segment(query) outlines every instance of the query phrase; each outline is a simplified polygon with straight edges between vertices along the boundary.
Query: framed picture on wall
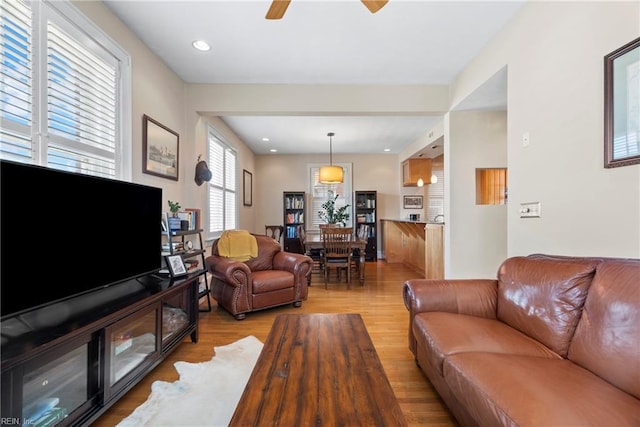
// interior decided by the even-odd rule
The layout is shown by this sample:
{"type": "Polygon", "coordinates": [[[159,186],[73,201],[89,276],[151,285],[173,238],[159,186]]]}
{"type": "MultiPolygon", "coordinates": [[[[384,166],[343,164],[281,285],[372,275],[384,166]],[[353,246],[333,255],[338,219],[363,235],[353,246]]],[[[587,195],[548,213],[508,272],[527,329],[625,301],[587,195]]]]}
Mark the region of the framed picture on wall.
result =
{"type": "Polygon", "coordinates": [[[252,173],[246,170],[243,170],[243,206],[252,206],[252,173]]]}
{"type": "Polygon", "coordinates": [[[422,209],[423,207],[423,196],[421,195],[404,195],[403,198],[403,208],[408,209],[422,209]]]}
{"type": "Polygon", "coordinates": [[[179,134],[175,132],[145,114],[143,117],[143,173],[144,173],[178,181],[179,153],[179,134]]]}

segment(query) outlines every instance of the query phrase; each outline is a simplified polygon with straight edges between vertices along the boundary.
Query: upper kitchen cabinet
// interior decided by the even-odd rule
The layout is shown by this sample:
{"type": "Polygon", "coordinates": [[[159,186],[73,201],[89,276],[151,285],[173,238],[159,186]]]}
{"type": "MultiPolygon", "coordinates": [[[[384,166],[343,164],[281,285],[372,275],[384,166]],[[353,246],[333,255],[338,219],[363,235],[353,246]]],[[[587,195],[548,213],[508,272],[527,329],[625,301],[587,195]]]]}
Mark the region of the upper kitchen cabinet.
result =
{"type": "Polygon", "coordinates": [[[431,166],[432,160],[429,158],[411,158],[406,160],[402,164],[402,185],[405,187],[413,187],[418,186],[418,182],[421,178],[424,184],[429,184],[432,172],[431,171],[431,166]]]}

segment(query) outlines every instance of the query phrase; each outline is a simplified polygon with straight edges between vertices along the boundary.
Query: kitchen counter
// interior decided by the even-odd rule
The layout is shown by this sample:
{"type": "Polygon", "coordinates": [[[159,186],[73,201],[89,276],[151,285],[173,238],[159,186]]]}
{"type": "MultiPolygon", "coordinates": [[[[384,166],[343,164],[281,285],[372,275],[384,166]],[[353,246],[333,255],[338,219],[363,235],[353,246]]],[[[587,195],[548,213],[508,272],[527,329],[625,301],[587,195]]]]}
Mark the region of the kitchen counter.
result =
{"type": "Polygon", "coordinates": [[[382,219],[382,221],[392,221],[400,223],[406,223],[421,224],[428,225],[426,224],[433,225],[445,225],[445,223],[443,222],[429,221],[419,220],[399,219],[382,219]]]}
{"type": "Polygon", "coordinates": [[[444,278],[443,255],[443,222],[420,221],[405,219],[381,219],[383,256],[387,263],[400,263],[424,275],[425,278],[444,278]]]}
{"type": "Polygon", "coordinates": [[[404,219],[381,219],[382,237],[382,242],[384,253],[384,257],[387,263],[400,263],[422,274],[425,272],[425,233],[426,221],[419,221],[404,219]]]}

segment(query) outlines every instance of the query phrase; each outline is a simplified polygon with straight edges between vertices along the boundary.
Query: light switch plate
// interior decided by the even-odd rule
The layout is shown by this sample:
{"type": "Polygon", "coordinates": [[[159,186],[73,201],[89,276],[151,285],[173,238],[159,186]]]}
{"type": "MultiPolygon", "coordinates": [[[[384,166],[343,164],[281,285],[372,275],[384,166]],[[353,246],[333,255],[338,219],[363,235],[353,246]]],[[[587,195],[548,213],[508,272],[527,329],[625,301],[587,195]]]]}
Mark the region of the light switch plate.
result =
{"type": "Polygon", "coordinates": [[[520,203],[520,218],[539,218],[541,211],[541,202],[529,202],[525,203],[520,203]]]}

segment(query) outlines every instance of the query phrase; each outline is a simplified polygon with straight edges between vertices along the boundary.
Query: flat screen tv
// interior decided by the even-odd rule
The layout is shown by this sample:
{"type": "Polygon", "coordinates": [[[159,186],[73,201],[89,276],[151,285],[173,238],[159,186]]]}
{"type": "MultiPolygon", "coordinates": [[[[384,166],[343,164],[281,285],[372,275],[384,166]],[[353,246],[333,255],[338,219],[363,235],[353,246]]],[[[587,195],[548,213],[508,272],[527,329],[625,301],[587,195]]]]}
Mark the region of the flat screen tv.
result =
{"type": "Polygon", "coordinates": [[[158,188],[2,160],[0,164],[0,317],[4,318],[105,287],[113,285],[157,271],[162,266],[161,243],[162,190],[158,188]]]}

